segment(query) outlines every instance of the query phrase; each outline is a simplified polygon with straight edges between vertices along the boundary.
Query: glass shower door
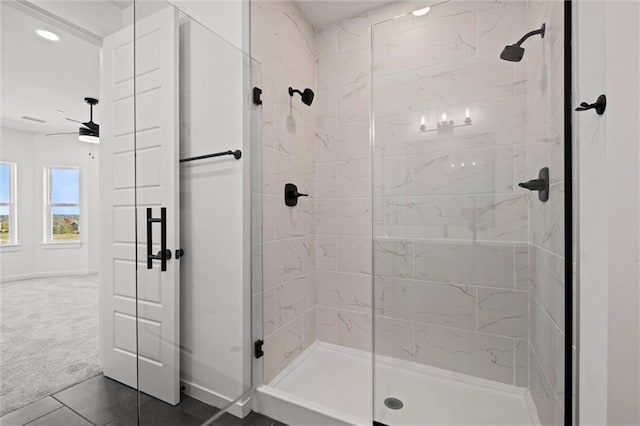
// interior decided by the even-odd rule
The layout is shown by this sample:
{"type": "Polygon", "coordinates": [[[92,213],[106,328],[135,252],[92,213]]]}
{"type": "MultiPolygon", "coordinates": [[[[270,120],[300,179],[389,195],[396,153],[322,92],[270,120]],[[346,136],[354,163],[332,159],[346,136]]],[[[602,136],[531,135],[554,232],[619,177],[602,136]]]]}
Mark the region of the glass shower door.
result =
{"type": "Polygon", "coordinates": [[[516,2],[494,3],[453,1],[432,7],[425,15],[407,14],[372,27],[373,170],[374,220],[374,420],[388,425],[443,424],[562,424],[564,412],[565,265],[564,224],[564,18],[562,2],[516,2]],[[526,41],[524,58],[515,62],[502,60],[501,50],[546,23],[544,39],[538,36],[526,41]],[[527,190],[518,184],[527,182],[532,186],[548,187],[548,191],[527,190]]]}
{"type": "Polygon", "coordinates": [[[154,424],[159,413],[179,424],[201,424],[228,410],[238,417],[247,413],[246,394],[252,386],[251,285],[251,191],[250,170],[253,158],[253,119],[257,106],[252,103],[251,81],[259,74],[260,68],[248,55],[201,23],[206,21],[208,13],[216,13],[214,2],[204,15],[198,8],[186,9],[193,17],[165,1],[137,1],[135,22],[136,164],[136,208],[138,239],[137,300],[137,341],[141,424],[154,424]]]}

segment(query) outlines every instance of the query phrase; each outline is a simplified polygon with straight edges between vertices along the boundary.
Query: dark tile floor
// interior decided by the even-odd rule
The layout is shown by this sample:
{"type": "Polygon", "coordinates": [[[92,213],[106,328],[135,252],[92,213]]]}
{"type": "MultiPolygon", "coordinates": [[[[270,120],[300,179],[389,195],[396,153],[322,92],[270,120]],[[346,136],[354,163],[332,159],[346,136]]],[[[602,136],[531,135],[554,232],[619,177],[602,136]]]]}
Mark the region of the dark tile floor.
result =
{"type": "MultiPolygon", "coordinates": [[[[80,383],[55,394],[30,404],[0,418],[0,426],[133,426],[138,426],[137,392],[133,389],[100,375],[80,383]]],[[[173,406],[141,393],[140,418],[140,426],[199,426],[218,412],[217,408],[205,404],[186,395],[182,395],[180,404],[173,406]]],[[[287,426],[281,423],[257,413],[251,412],[246,418],[240,419],[227,413],[213,424],[222,426],[287,426]]]]}

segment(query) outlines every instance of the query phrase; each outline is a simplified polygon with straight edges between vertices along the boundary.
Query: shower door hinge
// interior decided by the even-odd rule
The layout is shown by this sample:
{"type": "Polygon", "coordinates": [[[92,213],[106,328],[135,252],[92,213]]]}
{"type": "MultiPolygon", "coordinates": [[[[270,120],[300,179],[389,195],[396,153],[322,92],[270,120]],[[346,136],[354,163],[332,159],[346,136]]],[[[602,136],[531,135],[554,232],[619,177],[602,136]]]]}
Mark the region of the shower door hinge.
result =
{"type": "Polygon", "coordinates": [[[256,359],[257,359],[261,358],[264,354],[263,347],[263,340],[256,340],[254,346],[254,355],[256,359]]]}
{"type": "Polygon", "coordinates": [[[260,88],[256,87],[254,87],[253,90],[253,103],[256,105],[262,105],[263,101],[262,103],[261,97],[262,91],[260,88]]]}

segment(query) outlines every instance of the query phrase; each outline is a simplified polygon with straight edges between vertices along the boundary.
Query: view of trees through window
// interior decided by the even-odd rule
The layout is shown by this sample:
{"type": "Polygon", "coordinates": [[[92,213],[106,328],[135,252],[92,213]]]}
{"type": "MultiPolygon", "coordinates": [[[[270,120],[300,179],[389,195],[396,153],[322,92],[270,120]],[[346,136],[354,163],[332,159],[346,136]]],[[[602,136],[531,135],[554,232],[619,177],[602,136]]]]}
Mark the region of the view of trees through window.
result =
{"type": "Polygon", "coordinates": [[[12,165],[9,163],[0,163],[0,243],[9,243],[13,241],[11,226],[13,217],[12,170],[12,165]]]}
{"type": "Polygon", "coordinates": [[[49,214],[51,230],[51,241],[71,241],[80,239],[80,213],[79,208],[80,186],[79,169],[75,168],[55,168],[51,167],[49,171],[49,214]]]}

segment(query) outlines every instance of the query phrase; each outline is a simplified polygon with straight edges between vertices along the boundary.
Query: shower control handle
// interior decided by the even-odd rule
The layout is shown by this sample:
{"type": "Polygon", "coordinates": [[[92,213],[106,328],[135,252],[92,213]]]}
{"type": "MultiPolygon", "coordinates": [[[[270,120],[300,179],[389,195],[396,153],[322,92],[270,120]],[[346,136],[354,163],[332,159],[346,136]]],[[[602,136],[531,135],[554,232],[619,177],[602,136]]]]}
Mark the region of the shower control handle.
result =
{"type": "Polygon", "coordinates": [[[522,182],[518,184],[518,186],[532,191],[538,191],[538,196],[540,201],[544,202],[548,201],[549,195],[549,170],[546,166],[539,171],[538,179],[533,179],[526,182],[522,182]]]}
{"type": "Polygon", "coordinates": [[[298,202],[298,198],[302,196],[307,196],[309,194],[299,193],[296,185],[291,183],[285,184],[284,195],[285,204],[288,206],[296,206],[298,202]]]}

